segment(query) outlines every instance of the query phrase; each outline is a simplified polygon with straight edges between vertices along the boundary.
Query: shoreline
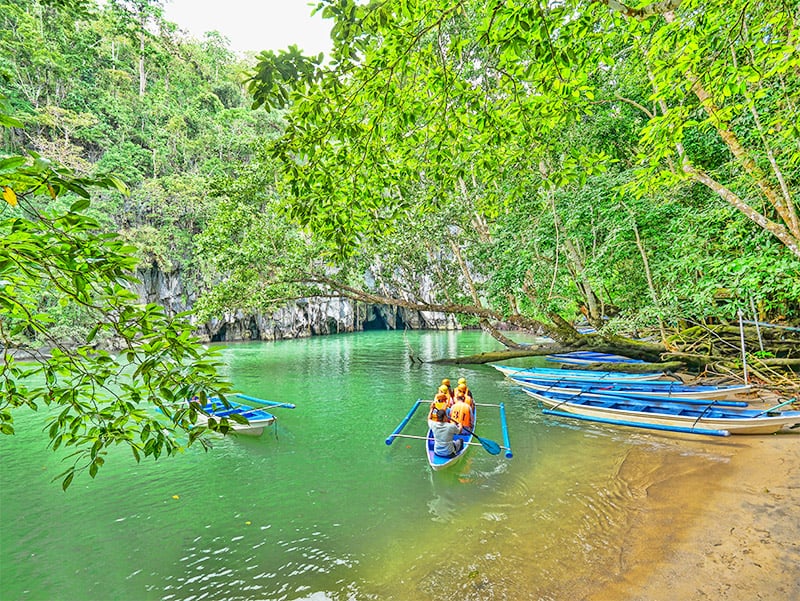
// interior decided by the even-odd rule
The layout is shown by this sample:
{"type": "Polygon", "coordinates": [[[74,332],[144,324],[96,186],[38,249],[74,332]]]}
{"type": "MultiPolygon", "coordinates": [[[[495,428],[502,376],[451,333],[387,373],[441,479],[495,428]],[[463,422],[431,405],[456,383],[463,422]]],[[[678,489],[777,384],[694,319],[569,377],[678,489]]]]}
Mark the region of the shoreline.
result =
{"type": "Polygon", "coordinates": [[[623,548],[617,575],[587,596],[585,601],[670,601],[686,599],[793,601],[800,598],[800,430],[785,430],[778,434],[762,436],[737,436],[726,465],[715,466],[716,475],[700,473],[689,493],[681,486],[682,500],[676,499],[669,482],[657,483],[648,489],[648,508],[636,519],[623,548]]]}

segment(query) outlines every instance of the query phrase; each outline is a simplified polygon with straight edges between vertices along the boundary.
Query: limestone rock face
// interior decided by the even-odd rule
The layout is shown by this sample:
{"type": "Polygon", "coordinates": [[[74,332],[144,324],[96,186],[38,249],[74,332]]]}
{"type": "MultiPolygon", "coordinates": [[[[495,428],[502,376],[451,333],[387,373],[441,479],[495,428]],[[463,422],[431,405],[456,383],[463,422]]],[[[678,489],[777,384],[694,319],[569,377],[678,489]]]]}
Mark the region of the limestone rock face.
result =
{"type": "MultiPolygon", "coordinates": [[[[310,297],[295,300],[270,313],[247,313],[239,311],[224,314],[204,323],[196,323],[196,334],[207,341],[278,340],[377,329],[436,329],[441,330],[460,329],[460,325],[454,316],[436,312],[417,311],[386,305],[366,304],[339,297],[310,297]]],[[[165,273],[154,266],[138,272],[139,284],[133,288],[142,302],[159,304],[164,307],[170,316],[191,309],[198,297],[198,292],[185,288],[180,271],[165,273]]]]}

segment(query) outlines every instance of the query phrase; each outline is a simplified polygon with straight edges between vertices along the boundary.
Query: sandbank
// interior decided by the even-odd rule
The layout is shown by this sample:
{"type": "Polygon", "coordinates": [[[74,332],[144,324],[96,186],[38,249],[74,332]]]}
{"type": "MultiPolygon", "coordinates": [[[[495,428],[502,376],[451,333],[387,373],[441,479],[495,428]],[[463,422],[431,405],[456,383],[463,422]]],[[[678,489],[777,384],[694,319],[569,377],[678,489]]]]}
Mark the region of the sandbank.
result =
{"type": "Polygon", "coordinates": [[[688,492],[682,485],[679,495],[667,482],[648,488],[649,509],[638,516],[626,539],[619,561],[617,575],[584,598],[588,601],[692,601],[706,599],[740,601],[762,600],[777,601],[800,601],[800,428],[766,436],[732,436],[728,463],[715,470],[714,477],[700,476],[688,492]]]}

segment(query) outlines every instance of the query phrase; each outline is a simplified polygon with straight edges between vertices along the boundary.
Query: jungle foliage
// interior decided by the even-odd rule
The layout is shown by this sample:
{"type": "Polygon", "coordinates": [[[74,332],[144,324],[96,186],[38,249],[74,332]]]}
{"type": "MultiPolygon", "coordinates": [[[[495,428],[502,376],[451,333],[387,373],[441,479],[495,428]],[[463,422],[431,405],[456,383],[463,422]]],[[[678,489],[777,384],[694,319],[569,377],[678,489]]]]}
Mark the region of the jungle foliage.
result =
{"type": "Polygon", "coordinates": [[[388,246],[386,240],[407,239],[445,214],[451,217],[441,244],[438,229],[419,233],[438,249],[437,260],[455,240],[466,265],[480,266],[473,315],[489,313],[522,325],[519,314],[533,318],[559,341],[575,341],[558,317],[583,313],[592,324],[613,331],[660,325],[662,335],[683,320],[734,319],[739,309],[756,305],[759,318],[797,317],[799,245],[796,195],[800,162],[798,119],[798,3],[675,1],[631,4],[578,0],[550,3],[376,1],[321,1],[317,8],[333,22],[334,50],[329,64],[314,66],[290,56],[263,55],[249,85],[257,104],[289,107],[286,132],[272,152],[283,167],[287,213],[329,244],[333,256],[346,257],[388,246]],[[287,64],[298,67],[295,80],[286,75],[287,64]],[[287,79],[295,82],[292,94],[286,92],[287,79]]]}

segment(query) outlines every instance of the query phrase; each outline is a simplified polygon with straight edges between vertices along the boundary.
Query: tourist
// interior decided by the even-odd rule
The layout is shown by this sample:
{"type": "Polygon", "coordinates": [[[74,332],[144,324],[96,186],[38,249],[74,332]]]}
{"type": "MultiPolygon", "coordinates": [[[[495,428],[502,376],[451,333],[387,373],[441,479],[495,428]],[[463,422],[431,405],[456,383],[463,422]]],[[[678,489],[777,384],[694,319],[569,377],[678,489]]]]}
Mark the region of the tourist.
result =
{"type": "Polygon", "coordinates": [[[456,400],[450,411],[450,420],[455,423],[467,428],[472,428],[473,420],[473,409],[463,396],[459,399],[457,390],[456,400]]]}
{"type": "Polygon", "coordinates": [[[469,405],[472,411],[475,407],[474,400],[466,384],[467,383],[460,383],[456,388],[454,395],[454,403],[463,402],[469,405]]]}
{"type": "Polygon", "coordinates": [[[429,415],[428,419],[439,419],[437,411],[444,411],[444,417],[445,421],[449,414],[450,402],[450,398],[444,386],[442,386],[436,394],[432,403],[431,403],[429,415]]]}
{"type": "Polygon", "coordinates": [[[454,392],[452,388],[451,389],[451,384],[450,379],[446,378],[441,381],[441,386],[446,388],[449,395],[451,404],[452,404],[454,397],[454,392]]]}
{"type": "Polygon", "coordinates": [[[441,395],[437,395],[438,400],[435,398],[428,421],[428,425],[434,439],[434,454],[444,457],[451,457],[457,454],[461,449],[463,445],[463,440],[459,439],[455,439],[455,435],[461,432],[461,426],[450,421],[446,404],[446,399],[441,395]]]}
{"type": "Polygon", "coordinates": [[[446,385],[442,384],[438,388],[435,396],[441,395],[445,395],[448,403],[448,407],[453,404],[453,393],[446,385]]]}

